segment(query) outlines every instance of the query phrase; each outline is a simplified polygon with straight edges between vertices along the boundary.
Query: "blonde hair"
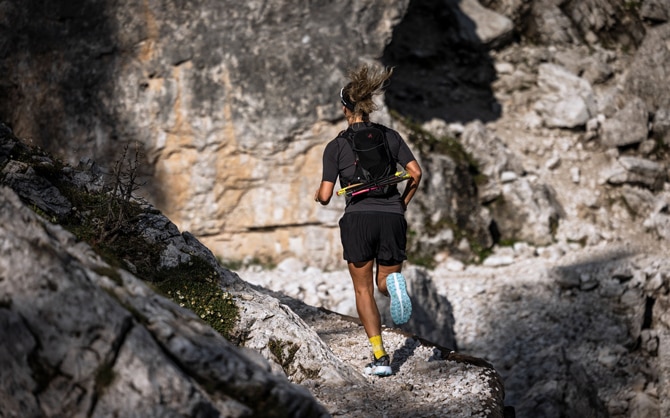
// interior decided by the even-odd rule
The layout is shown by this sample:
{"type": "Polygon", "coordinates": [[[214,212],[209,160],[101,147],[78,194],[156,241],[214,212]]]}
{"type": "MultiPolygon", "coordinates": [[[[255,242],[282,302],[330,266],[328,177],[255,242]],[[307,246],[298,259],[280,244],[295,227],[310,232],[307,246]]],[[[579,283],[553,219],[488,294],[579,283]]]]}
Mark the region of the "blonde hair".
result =
{"type": "Polygon", "coordinates": [[[389,80],[393,72],[393,67],[380,68],[378,67],[371,67],[366,64],[364,64],[359,67],[349,71],[348,76],[350,81],[344,88],[342,92],[347,101],[354,105],[353,113],[366,117],[371,113],[379,108],[374,102],[373,97],[382,94],[389,83],[389,80]]]}

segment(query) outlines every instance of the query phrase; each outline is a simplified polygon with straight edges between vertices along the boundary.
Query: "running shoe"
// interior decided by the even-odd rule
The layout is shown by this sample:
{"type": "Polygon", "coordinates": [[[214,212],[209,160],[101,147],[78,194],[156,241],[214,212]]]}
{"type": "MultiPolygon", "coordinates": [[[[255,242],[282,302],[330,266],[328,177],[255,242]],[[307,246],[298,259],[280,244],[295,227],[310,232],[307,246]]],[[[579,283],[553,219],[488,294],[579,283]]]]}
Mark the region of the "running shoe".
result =
{"type": "Polygon", "coordinates": [[[366,365],[364,371],[366,375],[387,376],[392,375],[392,370],[390,366],[390,360],[388,355],[385,355],[380,358],[376,359],[372,362],[366,365]]]}
{"type": "Polygon", "coordinates": [[[390,273],[386,279],[387,289],[390,296],[390,309],[393,322],[398,325],[406,323],[410,318],[412,310],[411,301],[407,292],[406,282],[404,276],[399,273],[390,273]]]}

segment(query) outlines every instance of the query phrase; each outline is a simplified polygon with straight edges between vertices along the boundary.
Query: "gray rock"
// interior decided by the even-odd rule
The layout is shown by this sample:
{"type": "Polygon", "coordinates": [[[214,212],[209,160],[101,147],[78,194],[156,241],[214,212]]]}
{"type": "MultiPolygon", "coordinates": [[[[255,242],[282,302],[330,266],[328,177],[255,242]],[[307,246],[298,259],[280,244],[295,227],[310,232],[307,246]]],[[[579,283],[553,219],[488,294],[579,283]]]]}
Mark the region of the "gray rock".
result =
{"type": "Polygon", "coordinates": [[[624,185],[621,189],[621,197],[625,200],[626,204],[637,217],[644,217],[651,213],[656,201],[654,194],[650,190],[638,187],[628,185],[624,185]]]}
{"type": "MultiPolygon", "coordinates": [[[[21,412],[36,416],[135,416],[152,417],[175,416],[338,416],[345,407],[336,406],[344,387],[358,394],[348,402],[367,416],[381,404],[394,405],[398,387],[384,389],[388,400],[379,398],[379,386],[372,386],[360,372],[362,347],[352,350],[352,343],[368,348],[368,340],[353,320],[312,307],[285,296],[274,297],[271,291],[253,287],[219,264],[210,251],[188,232],[180,233],[174,223],[149,206],[124,227],[133,237],[126,251],[141,251],[146,260],[142,272],[154,279],[165,272],[204,262],[215,271],[208,278],[217,278],[240,312],[230,338],[245,347],[234,346],[188,310],[155,293],[152,288],[127,271],[108,265],[88,246],[57,225],[51,224],[30,211],[10,188],[0,186],[0,307],[0,355],[0,397],[5,413],[16,416],[21,412]],[[368,390],[379,399],[372,405],[358,398],[368,390]],[[323,397],[317,403],[309,389],[323,397]],[[146,244],[138,246],[134,239],[146,240],[146,244]],[[148,274],[151,268],[159,270],[155,276],[148,274]]],[[[411,339],[385,330],[384,338],[397,370],[403,364],[403,373],[424,387],[442,387],[423,401],[433,410],[435,400],[455,399],[439,409],[447,416],[462,410],[478,411],[485,405],[498,415],[502,415],[504,395],[502,381],[491,365],[417,338],[411,339]],[[456,383],[441,378],[448,361],[457,365],[449,367],[450,376],[459,375],[456,383]],[[436,373],[420,376],[421,364],[431,361],[436,373]],[[453,394],[464,381],[468,393],[453,394]]],[[[423,307],[443,311],[438,316],[417,306],[413,328],[428,333],[454,349],[455,343],[447,302],[437,295],[428,276],[423,274],[414,289],[416,296],[433,302],[423,307]],[[430,320],[441,321],[440,333],[434,332],[436,324],[430,320]]],[[[294,285],[296,274],[304,273],[314,282],[320,271],[287,260],[279,271],[291,276],[294,285]]],[[[78,169],[67,168],[52,171],[56,185],[76,176],[78,169]]],[[[9,174],[23,171],[27,166],[11,159],[5,166],[9,174]]],[[[349,289],[338,289],[329,282],[319,287],[324,298],[329,291],[344,294],[349,289]]],[[[415,410],[417,402],[399,408],[415,410]]],[[[181,280],[193,279],[185,272],[181,280]]]]}
{"type": "MultiPolygon", "coordinates": [[[[561,7],[562,11],[572,23],[574,29],[581,35],[572,39],[574,43],[586,43],[590,45],[604,45],[616,43],[624,47],[634,49],[645,35],[645,28],[632,10],[610,0],[583,0],[567,8],[561,7]]],[[[541,1],[536,7],[546,7],[547,3],[554,5],[552,1],[545,2],[541,1]]]]}
{"type": "Polygon", "coordinates": [[[71,204],[51,182],[46,178],[37,174],[33,168],[25,164],[9,164],[5,173],[5,182],[17,192],[20,196],[31,204],[45,212],[53,214],[60,220],[69,214],[72,208],[71,204]]]}
{"type": "MultiPolygon", "coordinates": [[[[489,228],[490,220],[481,205],[474,178],[468,168],[470,163],[462,152],[457,152],[450,155],[443,155],[431,151],[429,147],[420,146],[416,154],[423,168],[432,173],[431,177],[422,183],[420,193],[425,197],[423,208],[436,208],[429,210],[420,209],[408,211],[406,215],[409,225],[418,232],[414,241],[410,241],[410,249],[426,258],[432,258],[439,252],[443,251],[445,242],[459,257],[470,258],[474,255],[468,250],[459,249],[457,242],[452,239],[455,233],[467,236],[477,247],[488,248],[493,244],[489,228]],[[454,203],[446,206],[440,202],[452,201],[454,203]]],[[[463,138],[469,136],[467,127],[463,134],[463,138]]]]}
{"type": "Polygon", "coordinates": [[[647,229],[653,231],[656,236],[664,240],[670,240],[670,197],[666,192],[657,197],[653,205],[653,207],[648,216],[644,221],[643,226],[647,229]]]}
{"type": "MultiPolygon", "coordinates": [[[[621,156],[618,160],[623,167],[630,172],[654,179],[665,175],[664,164],[642,158],[629,156],[621,156]]],[[[661,180],[665,180],[663,177],[661,180]]]]}
{"type": "Polygon", "coordinates": [[[670,333],[667,329],[658,334],[659,342],[659,346],[658,353],[660,369],[659,372],[659,382],[658,397],[660,405],[660,409],[664,415],[670,412],[670,352],[669,348],[670,338],[670,333]]]}
{"type": "Polygon", "coordinates": [[[645,186],[653,190],[659,190],[666,179],[667,175],[665,166],[657,162],[642,158],[629,156],[620,156],[617,161],[601,174],[610,184],[636,184],[645,186]]]}
{"type": "Polygon", "coordinates": [[[546,126],[551,127],[557,127],[572,128],[586,125],[587,121],[596,114],[596,105],[591,85],[585,80],[571,73],[564,68],[554,64],[540,64],[538,78],[538,85],[544,94],[535,105],[535,110],[542,115],[546,126]]]}
{"type": "Polygon", "coordinates": [[[667,64],[670,60],[670,50],[664,46],[670,39],[670,24],[666,23],[649,29],[642,43],[637,51],[624,79],[624,87],[627,93],[642,98],[645,102],[648,112],[658,108],[670,108],[670,88],[665,81],[668,77],[667,64]]]}
{"type": "Polygon", "coordinates": [[[661,23],[666,22],[670,19],[670,7],[666,1],[660,0],[644,0],[640,8],[640,15],[642,18],[661,23]]]}
{"type": "Polygon", "coordinates": [[[607,147],[616,147],[640,143],[647,139],[648,135],[648,113],[644,101],[637,97],[635,97],[626,102],[624,107],[602,123],[601,143],[607,147]]]}
{"type": "Polygon", "coordinates": [[[536,2],[532,8],[532,20],[534,24],[532,35],[538,38],[542,42],[548,44],[567,44],[577,42],[580,37],[576,29],[570,20],[557,5],[550,2],[536,2]]]}
{"type": "Polygon", "coordinates": [[[492,132],[487,129],[485,125],[478,121],[467,124],[461,136],[460,141],[467,152],[476,159],[482,174],[486,175],[488,180],[494,182],[500,182],[502,174],[506,172],[514,173],[519,176],[523,175],[525,170],[519,158],[492,132]]]}
{"type": "Polygon", "coordinates": [[[192,416],[207,415],[246,416],[257,413],[272,414],[282,410],[297,416],[326,416],[325,410],[304,390],[260,367],[192,314],[156,294],[138,279],[119,269],[111,277],[107,275],[112,269],[93,256],[87,246],[76,243],[73,236],[56,226],[44,222],[22,204],[14,192],[2,186],[0,218],[0,289],[3,296],[0,333],[3,366],[0,370],[0,397],[4,413],[10,416],[192,416]]]}
{"type": "Polygon", "coordinates": [[[548,185],[535,184],[524,178],[512,183],[503,184],[502,193],[503,199],[493,202],[490,206],[492,216],[502,236],[513,241],[520,240],[536,245],[547,245],[552,241],[553,229],[560,218],[564,217],[562,207],[555,197],[555,192],[548,185]]]}
{"type": "MultiPolygon", "coordinates": [[[[292,256],[317,265],[340,266],[340,250],[336,224],[342,206],[317,211],[303,200],[313,193],[312,177],[319,169],[321,146],[343,126],[336,94],[348,63],[361,59],[399,62],[392,85],[399,88],[383,100],[379,120],[390,121],[385,105],[404,116],[417,106],[432,118],[465,124],[477,117],[486,121],[484,140],[493,135],[524,168],[510,184],[526,180],[534,187],[552,187],[557,204],[564,208],[553,243],[540,247],[527,266],[499,266],[493,271],[467,264],[453,276],[435,276],[432,285],[452,304],[459,345],[502,363],[507,392],[522,416],[599,414],[589,408],[624,417],[638,409],[633,399],[643,392],[668,416],[665,330],[670,323],[667,276],[661,261],[667,257],[667,163],[663,144],[667,144],[668,40],[664,1],[645,0],[638,9],[620,1],[483,0],[479,3],[514,22],[515,43],[474,54],[464,32],[477,35],[474,27],[462,28],[448,2],[404,2],[373,6],[354,2],[298,9],[283,1],[264,6],[252,1],[234,9],[229,2],[194,1],[188,7],[118,4],[94,0],[75,13],[60,0],[41,10],[36,3],[8,0],[0,8],[0,68],[4,76],[0,113],[17,132],[77,163],[82,155],[107,156],[113,161],[118,142],[141,140],[146,154],[143,168],[153,176],[148,193],[173,219],[175,225],[209,241],[216,255],[241,259],[258,255],[292,256]],[[536,86],[540,63],[558,63],[592,85],[598,110],[587,120],[587,129],[543,126],[532,106],[549,95],[536,86]],[[650,136],[643,141],[602,151],[603,126],[636,97],[644,101],[647,114],[653,116],[650,136]],[[645,290],[647,328],[660,335],[658,359],[629,340],[641,324],[637,303],[626,306],[616,303],[630,286],[645,290]],[[576,264],[591,266],[574,274],[593,289],[549,285],[540,268],[546,262],[569,264],[571,251],[590,254],[576,264]],[[659,249],[655,264],[645,264],[646,284],[633,265],[627,279],[611,278],[592,266],[605,263],[610,271],[639,245],[642,252],[659,249]],[[664,167],[665,177],[645,162],[620,160],[610,182],[596,182],[608,163],[620,157],[641,158],[664,167]],[[593,346],[612,345],[605,355],[620,361],[612,370],[599,366],[593,346]],[[594,248],[608,249],[619,242],[630,251],[593,255],[594,248]],[[547,171],[544,161],[558,155],[561,163],[547,171]],[[572,183],[570,174],[578,172],[579,185],[572,183]],[[513,297],[500,296],[514,286],[513,297]],[[411,27],[410,19],[426,10],[411,27]]],[[[494,243],[486,228],[509,214],[493,213],[488,206],[505,193],[521,195],[495,181],[481,184],[456,175],[455,163],[429,147],[420,154],[426,182],[408,213],[410,227],[429,255],[452,256],[471,247],[462,231],[476,231],[478,243],[494,243]],[[443,227],[447,219],[457,219],[469,228],[443,227]]],[[[166,237],[164,259],[174,263],[188,259],[192,235],[185,232],[166,237]]],[[[266,304],[284,317],[272,326],[297,327],[301,324],[278,305],[241,287],[239,299],[266,304]]],[[[268,340],[260,324],[253,335],[267,359],[264,367],[300,380],[304,374],[284,371],[263,344],[268,340]]],[[[25,172],[9,157],[17,151],[0,145],[0,166],[5,174],[25,172]]],[[[452,366],[411,358],[429,373],[452,366]]],[[[442,394],[424,392],[414,383],[414,391],[439,406],[442,394]]],[[[350,402],[336,412],[351,416],[364,408],[350,402]]],[[[302,288],[325,298],[330,287],[322,284],[302,288]]],[[[360,400],[362,391],[350,390],[340,398],[360,400]]],[[[240,285],[229,271],[222,280],[240,285]]],[[[50,408],[61,400],[55,397],[42,403],[50,408]]],[[[22,344],[32,348],[36,343],[21,335],[22,344]]],[[[13,130],[0,127],[0,136],[9,136],[13,130]]],[[[504,163],[491,159],[492,171],[504,163]]],[[[559,102],[546,101],[545,111],[559,102]]],[[[535,230],[535,221],[521,227],[535,230]]]]}
{"type": "Polygon", "coordinates": [[[477,0],[465,0],[458,3],[461,9],[468,19],[461,19],[460,24],[464,31],[473,27],[477,39],[482,43],[489,46],[500,47],[511,40],[513,32],[513,22],[505,16],[483,7],[477,0]]]}
{"type": "Polygon", "coordinates": [[[653,137],[660,141],[664,144],[670,144],[670,108],[659,108],[655,113],[653,118],[652,129],[651,129],[653,137]]]}
{"type": "Polygon", "coordinates": [[[569,70],[571,73],[579,75],[593,85],[604,83],[614,75],[614,70],[610,63],[615,56],[610,52],[598,47],[592,47],[588,48],[586,46],[577,48],[564,48],[558,49],[553,58],[553,62],[569,70]]]}
{"type": "Polygon", "coordinates": [[[633,398],[630,402],[629,411],[629,417],[634,418],[644,418],[648,417],[659,416],[660,412],[658,404],[655,398],[645,393],[636,393],[633,398]]]}
{"type": "Polygon", "coordinates": [[[581,65],[583,69],[581,76],[583,78],[593,85],[601,84],[604,83],[612,77],[614,73],[614,69],[612,67],[607,61],[607,55],[603,53],[596,54],[587,57],[582,61],[581,65]]]}

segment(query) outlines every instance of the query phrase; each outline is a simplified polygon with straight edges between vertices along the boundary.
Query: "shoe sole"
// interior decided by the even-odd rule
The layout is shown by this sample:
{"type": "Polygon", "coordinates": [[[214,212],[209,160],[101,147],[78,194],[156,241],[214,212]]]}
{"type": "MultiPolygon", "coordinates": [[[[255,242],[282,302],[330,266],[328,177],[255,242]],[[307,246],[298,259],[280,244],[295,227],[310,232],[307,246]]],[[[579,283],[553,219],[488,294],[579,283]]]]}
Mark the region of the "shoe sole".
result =
{"type": "Polygon", "coordinates": [[[376,366],[373,368],[366,368],[365,370],[365,374],[369,375],[384,376],[388,376],[392,375],[392,368],[389,366],[376,366]]]}
{"type": "Polygon", "coordinates": [[[386,279],[387,289],[389,293],[391,301],[390,306],[391,316],[394,323],[399,325],[407,322],[411,316],[412,308],[411,301],[407,293],[405,277],[399,273],[390,273],[386,279]]]}

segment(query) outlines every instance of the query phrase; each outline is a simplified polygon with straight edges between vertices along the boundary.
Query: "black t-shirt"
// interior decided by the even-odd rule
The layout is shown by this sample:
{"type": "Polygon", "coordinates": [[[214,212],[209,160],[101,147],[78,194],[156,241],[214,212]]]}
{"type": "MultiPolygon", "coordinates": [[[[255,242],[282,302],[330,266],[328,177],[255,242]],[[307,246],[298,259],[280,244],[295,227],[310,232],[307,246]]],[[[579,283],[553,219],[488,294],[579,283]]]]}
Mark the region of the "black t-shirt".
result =
{"type": "MultiPolygon", "coordinates": [[[[354,174],[355,156],[346,138],[339,136],[327,144],[323,155],[323,168],[322,181],[336,182],[337,178],[351,178],[354,174]]],[[[347,199],[346,212],[377,211],[403,214],[404,210],[399,193],[397,192],[389,196],[381,197],[374,197],[366,196],[361,199],[347,199]]],[[[385,128],[386,137],[392,157],[404,168],[410,162],[415,160],[411,151],[398,132],[389,128],[385,128]]],[[[350,127],[355,131],[371,126],[371,122],[353,123],[350,127]]],[[[340,187],[347,186],[340,183],[340,187]]]]}

